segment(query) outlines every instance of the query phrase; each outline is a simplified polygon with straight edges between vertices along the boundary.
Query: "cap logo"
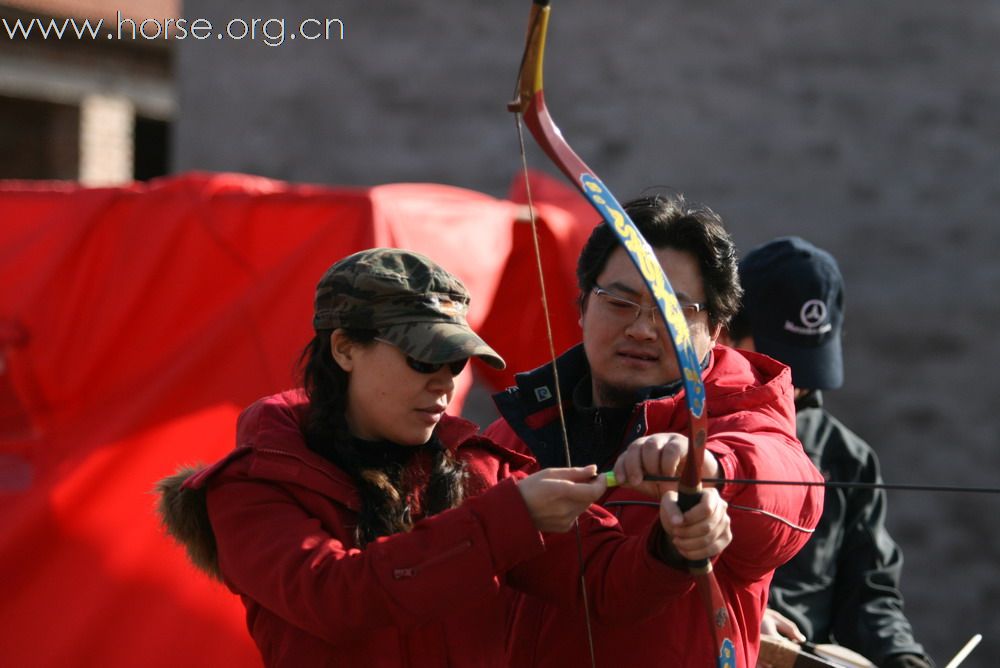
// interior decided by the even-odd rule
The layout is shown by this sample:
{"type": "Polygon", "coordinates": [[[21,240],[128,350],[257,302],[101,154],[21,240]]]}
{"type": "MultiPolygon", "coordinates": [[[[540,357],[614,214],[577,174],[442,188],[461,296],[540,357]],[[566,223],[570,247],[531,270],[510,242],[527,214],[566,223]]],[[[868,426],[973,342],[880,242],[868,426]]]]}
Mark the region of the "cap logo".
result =
{"type": "Polygon", "coordinates": [[[550,389],[546,386],[541,386],[534,390],[535,397],[537,402],[543,402],[548,400],[552,398],[552,394],[550,389]]]}
{"type": "Polygon", "coordinates": [[[784,329],[797,334],[812,335],[820,335],[830,331],[833,327],[828,321],[828,310],[824,301],[816,299],[812,299],[805,302],[800,309],[799,313],[800,325],[787,320],[784,325],[784,329]]]}
{"type": "Polygon", "coordinates": [[[815,328],[822,324],[827,318],[827,308],[824,301],[813,299],[806,302],[802,307],[800,311],[800,320],[806,327],[815,328]]]}
{"type": "Polygon", "coordinates": [[[467,305],[461,302],[452,300],[448,298],[442,298],[437,295],[433,295],[430,299],[431,304],[434,309],[443,314],[454,318],[465,315],[468,309],[467,305]]]}

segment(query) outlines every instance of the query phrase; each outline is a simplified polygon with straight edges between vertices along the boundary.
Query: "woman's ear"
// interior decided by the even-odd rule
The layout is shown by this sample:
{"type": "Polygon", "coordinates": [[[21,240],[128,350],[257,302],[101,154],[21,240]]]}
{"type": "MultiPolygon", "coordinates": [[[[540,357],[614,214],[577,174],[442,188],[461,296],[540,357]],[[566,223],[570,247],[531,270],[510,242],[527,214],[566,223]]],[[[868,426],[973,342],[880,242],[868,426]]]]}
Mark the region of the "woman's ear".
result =
{"type": "Polygon", "coordinates": [[[334,360],[345,372],[352,372],[354,364],[354,356],[356,343],[348,337],[343,329],[339,328],[333,331],[330,336],[331,353],[334,360]]]}

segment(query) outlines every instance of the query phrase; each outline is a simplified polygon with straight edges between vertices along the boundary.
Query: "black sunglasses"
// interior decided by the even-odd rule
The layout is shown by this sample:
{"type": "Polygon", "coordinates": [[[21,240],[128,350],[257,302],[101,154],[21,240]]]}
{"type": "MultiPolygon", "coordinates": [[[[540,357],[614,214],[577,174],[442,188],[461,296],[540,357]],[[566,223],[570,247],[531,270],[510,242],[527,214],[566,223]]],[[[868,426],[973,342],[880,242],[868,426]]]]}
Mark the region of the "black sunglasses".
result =
{"type": "MultiPolygon", "coordinates": [[[[453,376],[458,376],[463,370],[470,359],[466,357],[452,362],[444,363],[434,363],[422,361],[404,353],[407,365],[413,370],[422,374],[434,374],[446,365],[453,376]]],[[[399,347],[386,340],[376,337],[375,340],[397,348],[399,347]]]]}
{"type": "Polygon", "coordinates": [[[409,367],[415,371],[424,374],[434,374],[444,366],[448,366],[450,371],[453,376],[459,375],[463,370],[467,364],[469,358],[463,358],[463,359],[447,363],[431,363],[418,360],[406,354],[406,362],[409,367]]]}

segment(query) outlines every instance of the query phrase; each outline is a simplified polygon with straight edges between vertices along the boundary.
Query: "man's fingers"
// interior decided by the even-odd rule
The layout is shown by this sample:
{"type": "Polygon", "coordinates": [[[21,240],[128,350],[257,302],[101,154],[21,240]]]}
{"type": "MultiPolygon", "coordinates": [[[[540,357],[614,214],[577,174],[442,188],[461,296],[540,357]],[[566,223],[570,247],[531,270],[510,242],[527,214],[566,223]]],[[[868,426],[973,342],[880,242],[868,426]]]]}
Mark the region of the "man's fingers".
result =
{"type": "Polygon", "coordinates": [[[684,538],[697,538],[709,535],[712,528],[723,522],[728,510],[728,504],[718,496],[717,492],[713,490],[704,490],[700,502],[683,514],[684,521],[676,530],[675,535],[684,538]]]}
{"type": "Polygon", "coordinates": [[[682,464],[687,453],[688,441],[684,435],[672,433],[657,433],[641,437],[631,442],[615,463],[614,470],[618,482],[637,489],[643,484],[645,475],[671,476],[676,474],[682,464]]]}
{"type": "Polygon", "coordinates": [[[668,534],[673,534],[684,522],[684,516],[677,502],[678,494],[674,491],[669,491],[662,497],[660,507],[660,514],[661,522],[668,534]]]}
{"type": "Polygon", "coordinates": [[[620,460],[623,465],[623,473],[628,484],[635,486],[640,485],[643,481],[644,476],[643,463],[643,448],[648,439],[642,438],[632,442],[623,454],[620,460]]]}
{"type": "MultiPolygon", "coordinates": [[[[661,474],[662,470],[662,462],[666,454],[665,449],[666,443],[652,438],[649,438],[643,445],[640,451],[641,475],[648,473],[655,474],[661,474]]],[[[642,482],[640,478],[636,483],[642,482]]]]}
{"type": "Polygon", "coordinates": [[[729,519],[727,513],[727,505],[714,490],[706,490],[698,504],[685,513],[681,513],[673,495],[665,495],[661,502],[661,521],[675,548],[687,559],[694,560],[713,557],[721,552],[731,541],[732,537],[729,519]]]}

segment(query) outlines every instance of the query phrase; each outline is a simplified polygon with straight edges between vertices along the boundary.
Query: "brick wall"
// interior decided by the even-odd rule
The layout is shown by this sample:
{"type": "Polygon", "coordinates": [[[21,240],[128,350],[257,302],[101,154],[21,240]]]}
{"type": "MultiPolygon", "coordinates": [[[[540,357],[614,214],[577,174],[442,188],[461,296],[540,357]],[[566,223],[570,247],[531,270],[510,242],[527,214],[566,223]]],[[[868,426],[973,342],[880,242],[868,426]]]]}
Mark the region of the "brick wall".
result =
{"type": "MultiPolygon", "coordinates": [[[[846,387],[829,399],[834,411],[878,448],[889,481],[998,484],[1000,427],[993,401],[1000,393],[1000,355],[991,339],[1000,316],[1000,227],[993,218],[1000,201],[1000,39],[1000,15],[990,0],[809,3],[668,2],[557,2],[548,47],[546,88],[550,109],[570,142],[622,199],[650,186],[669,185],[721,212],[744,249],[778,234],[801,234],[839,256],[847,283],[846,387]]],[[[246,16],[341,17],[345,25],[344,41],[287,40],[280,46],[230,40],[184,41],[178,53],[181,111],[176,141],[177,167],[244,171],[293,180],[345,184],[435,180],[503,195],[519,163],[511,117],[505,112],[522,46],[528,3],[420,4],[395,0],[377,3],[298,3],[295,16],[268,3],[190,1],[185,13],[217,20],[246,16]]],[[[976,630],[987,638],[965,666],[988,666],[1000,652],[1000,617],[994,612],[1000,544],[994,529],[1000,498],[900,492],[890,494],[890,525],[906,552],[904,590],[918,635],[942,664],[976,630]]],[[[532,150],[533,165],[546,163],[532,150]]]]}

